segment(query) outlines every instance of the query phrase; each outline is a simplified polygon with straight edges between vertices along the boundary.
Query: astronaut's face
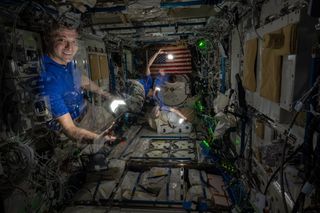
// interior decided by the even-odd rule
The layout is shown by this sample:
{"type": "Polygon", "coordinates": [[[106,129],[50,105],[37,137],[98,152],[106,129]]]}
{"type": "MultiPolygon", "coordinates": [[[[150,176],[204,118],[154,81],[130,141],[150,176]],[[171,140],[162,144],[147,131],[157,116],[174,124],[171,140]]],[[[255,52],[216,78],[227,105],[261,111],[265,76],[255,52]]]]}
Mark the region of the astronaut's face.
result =
{"type": "Polygon", "coordinates": [[[49,54],[52,59],[56,62],[60,64],[65,65],[71,61],[74,57],[78,49],[78,44],[77,42],[78,34],[76,30],[64,28],[56,32],[56,36],[53,40],[53,47],[51,53],[49,54]]]}

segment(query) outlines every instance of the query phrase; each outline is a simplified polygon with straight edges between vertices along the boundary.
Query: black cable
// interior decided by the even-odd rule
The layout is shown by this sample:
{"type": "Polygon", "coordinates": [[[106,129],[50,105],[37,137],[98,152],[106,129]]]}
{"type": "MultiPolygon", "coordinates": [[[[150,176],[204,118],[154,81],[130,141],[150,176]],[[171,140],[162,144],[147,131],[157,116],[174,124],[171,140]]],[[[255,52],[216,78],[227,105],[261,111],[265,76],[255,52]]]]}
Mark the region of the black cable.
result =
{"type": "MultiPolygon", "coordinates": [[[[264,195],[266,195],[269,187],[272,181],[275,177],[276,175],[280,170],[282,166],[281,164],[275,171],[270,178],[268,182],[264,191],[264,195]]],[[[288,161],[289,161],[302,149],[302,145],[300,145],[283,163],[284,166],[288,161]]]]}
{"type": "Polygon", "coordinates": [[[316,162],[316,164],[313,169],[313,170],[310,175],[309,175],[307,180],[303,185],[301,189],[297,199],[294,205],[292,213],[303,212],[305,199],[307,195],[308,195],[314,190],[315,186],[317,186],[319,182],[320,172],[320,163],[318,162],[316,162]]]}
{"type": "Polygon", "coordinates": [[[287,132],[285,132],[286,136],[285,135],[284,146],[282,152],[282,156],[280,170],[280,180],[281,192],[282,200],[284,204],[284,208],[286,213],[288,213],[288,208],[285,196],[284,178],[284,163],[286,154],[286,150],[288,145],[288,141],[291,130],[299,113],[300,112],[296,112],[290,124],[287,132]]]}

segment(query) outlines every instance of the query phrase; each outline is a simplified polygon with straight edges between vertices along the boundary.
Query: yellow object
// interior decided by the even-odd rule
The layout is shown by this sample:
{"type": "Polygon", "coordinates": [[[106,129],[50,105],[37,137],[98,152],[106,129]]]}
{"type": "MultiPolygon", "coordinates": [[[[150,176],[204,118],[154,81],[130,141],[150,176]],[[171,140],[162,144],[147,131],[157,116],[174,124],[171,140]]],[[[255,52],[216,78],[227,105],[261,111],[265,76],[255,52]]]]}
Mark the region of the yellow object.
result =
{"type": "Polygon", "coordinates": [[[243,83],[245,88],[253,92],[256,91],[256,74],[255,70],[257,54],[257,42],[258,44],[257,38],[249,40],[248,40],[245,45],[244,62],[244,69],[243,78],[244,76],[243,83]]]}
{"type": "Polygon", "coordinates": [[[263,50],[262,55],[262,68],[261,77],[260,92],[260,96],[264,97],[271,101],[279,103],[280,99],[281,85],[281,56],[275,54],[273,49],[272,49],[267,48],[263,50]]]}
{"type": "Polygon", "coordinates": [[[264,48],[262,52],[262,65],[261,76],[260,95],[265,98],[274,102],[279,103],[280,101],[281,86],[282,56],[291,54],[295,52],[296,44],[296,24],[290,24],[290,25],[268,34],[264,35],[264,48]]]}
{"type": "Polygon", "coordinates": [[[275,33],[272,33],[265,35],[264,40],[264,46],[265,48],[278,49],[282,48],[282,47],[284,43],[284,36],[280,30],[275,33]]]}
{"type": "Polygon", "coordinates": [[[107,58],[106,54],[98,53],[90,53],[89,56],[89,62],[90,66],[91,78],[93,81],[104,79],[108,79],[109,77],[109,71],[107,58]]]}

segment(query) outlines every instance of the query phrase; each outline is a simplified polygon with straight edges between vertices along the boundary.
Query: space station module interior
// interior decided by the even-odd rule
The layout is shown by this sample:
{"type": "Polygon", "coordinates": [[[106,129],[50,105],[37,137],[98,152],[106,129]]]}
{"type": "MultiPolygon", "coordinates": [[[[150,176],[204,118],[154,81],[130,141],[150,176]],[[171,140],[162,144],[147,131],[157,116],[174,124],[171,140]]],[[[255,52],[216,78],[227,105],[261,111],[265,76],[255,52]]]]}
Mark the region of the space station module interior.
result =
{"type": "Polygon", "coordinates": [[[67,213],[84,212],[216,212],[307,213],[320,212],[320,90],[320,0],[84,0],[1,0],[0,8],[0,213],[59,212],[67,213]]]}

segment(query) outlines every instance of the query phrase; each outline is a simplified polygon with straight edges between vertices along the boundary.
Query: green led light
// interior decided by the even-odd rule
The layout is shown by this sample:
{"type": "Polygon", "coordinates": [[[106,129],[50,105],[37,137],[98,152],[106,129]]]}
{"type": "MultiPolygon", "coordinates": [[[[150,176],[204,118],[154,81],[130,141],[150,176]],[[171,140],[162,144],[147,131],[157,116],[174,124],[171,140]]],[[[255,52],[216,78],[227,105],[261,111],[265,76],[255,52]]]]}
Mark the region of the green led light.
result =
{"type": "Polygon", "coordinates": [[[202,140],[202,142],[205,146],[209,148],[210,146],[206,140],[202,140]]]}
{"type": "Polygon", "coordinates": [[[201,102],[202,101],[196,101],[195,106],[196,110],[200,112],[203,112],[204,111],[204,107],[201,102]]]}
{"type": "Polygon", "coordinates": [[[205,39],[202,39],[198,40],[197,44],[199,49],[205,49],[207,45],[207,43],[205,39]]]}

